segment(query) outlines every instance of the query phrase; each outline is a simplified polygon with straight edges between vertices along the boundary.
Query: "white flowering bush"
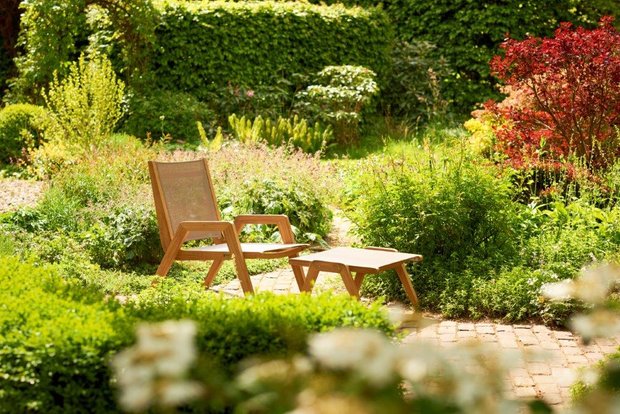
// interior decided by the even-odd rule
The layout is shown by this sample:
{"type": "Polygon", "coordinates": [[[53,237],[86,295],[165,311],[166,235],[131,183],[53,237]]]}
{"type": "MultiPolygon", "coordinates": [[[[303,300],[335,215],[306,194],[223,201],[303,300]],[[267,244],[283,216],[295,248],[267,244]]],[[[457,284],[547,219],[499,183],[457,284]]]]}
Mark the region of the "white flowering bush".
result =
{"type": "MultiPolygon", "coordinates": [[[[573,330],[582,336],[586,343],[593,339],[610,337],[620,335],[620,299],[618,293],[620,286],[620,266],[608,264],[597,268],[592,268],[584,270],[579,278],[545,285],[542,290],[543,294],[554,301],[565,301],[572,298],[581,300],[591,306],[590,312],[574,316],[571,320],[570,325],[573,330]]],[[[575,414],[602,413],[618,412],[620,405],[620,350],[598,365],[582,371],[580,380],[573,389],[577,397],[576,403],[570,412],[575,414]]]]}
{"type": "Polygon", "coordinates": [[[148,410],[152,405],[167,408],[175,407],[199,397],[203,391],[202,385],[198,382],[189,380],[185,378],[189,369],[196,360],[196,348],[194,343],[196,328],[193,321],[169,321],[156,324],[142,324],[138,326],[137,333],[138,341],[133,347],[126,349],[115,356],[112,363],[121,392],[119,399],[120,406],[129,412],[142,412],[148,410]]]}
{"type": "MultiPolygon", "coordinates": [[[[342,328],[311,336],[308,343],[308,355],[260,361],[250,361],[230,386],[237,391],[228,394],[228,403],[241,413],[347,414],[372,413],[515,413],[527,412],[529,404],[535,403],[544,406],[542,402],[509,399],[504,391],[505,371],[519,361],[518,354],[492,352],[488,347],[477,344],[469,344],[448,349],[439,349],[432,344],[418,343],[404,345],[395,343],[376,330],[342,328]]],[[[186,396],[193,397],[200,395],[201,389],[197,384],[179,381],[175,371],[172,376],[177,379],[169,390],[170,379],[166,375],[155,383],[152,378],[160,378],[162,372],[155,361],[159,348],[150,351],[138,344],[137,349],[114,360],[116,369],[129,366],[131,374],[118,378],[122,389],[121,401],[125,409],[138,410],[148,408],[147,400],[164,409],[170,409],[169,401],[180,402],[178,398],[184,395],[177,387],[187,384],[186,396]],[[131,403],[132,396],[139,403],[131,403]],[[163,394],[155,395],[161,389],[163,394]]],[[[160,356],[170,362],[177,357],[166,353],[160,356]]],[[[182,358],[176,366],[184,367],[182,358]]],[[[140,339],[147,331],[137,333],[140,339]]],[[[139,339],[139,343],[151,341],[139,339]]]]}
{"type": "MultiPolygon", "coordinates": [[[[402,344],[393,341],[378,331],[369,329],[340,328],[329,332],[314,334],[309,338],[307,354],[278,359],[248,361],[233,381],[217,391],[220,395],[225,390],[226,404],[238,413],[268,414],[281,413],[297,414],[450,413],[552,413],[553,409],[541,400],[514,399],[507,394],[504,388],[507,370],[518,366],[523,359],[529,362],[539,359],[541,355],[497,352],[486,345],[472,342],[447,348],[421,342],[402,344]]],[[[189,322],[157,324],[154,333],[144,326],[138,333],[138,345],[116,357],[114,364],[122,391],[121,401],[125,409],[140,411],[153,406],[168,410],[172,406],[197,397],[215,398],[214,381],[202,380],[202,385],[186,379],[183,372],[189,368],[195,352],[188,344],[193,333],[189,322]],[[174,341],[167,333],[175,331],[183,337],[174,341]],[[162,339],[166,345],[159,344],[152,336],[162,339]]],[[[542,293],[553,300],[581,299],[593,305],[590,314],[573,317],[572,326],[587,341],[596,337],[620,334],[620,303],[613,295],[620,282],[620,267],[609,265],[584,271],[581,277],[573,281],[564,281],[543,286],[542,293]]],[[[583,370],[581,399],[563,411],[573,414],[616,413],[620,403],[620,352],[600,367],[583,370]]],[[[213,370],[205,375],[218,376],[213,370]]]]}

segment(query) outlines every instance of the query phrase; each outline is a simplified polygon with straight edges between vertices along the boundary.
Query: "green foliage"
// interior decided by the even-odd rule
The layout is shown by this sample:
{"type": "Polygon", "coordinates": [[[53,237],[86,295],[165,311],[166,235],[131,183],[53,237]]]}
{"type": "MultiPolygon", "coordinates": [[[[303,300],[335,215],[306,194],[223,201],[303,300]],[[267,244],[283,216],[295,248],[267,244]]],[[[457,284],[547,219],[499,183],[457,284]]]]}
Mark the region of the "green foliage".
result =
{"type": "Polygon", "coordinates": [[[133,328],[137,322],[188,318],[199,322],[198,347],[204,358],[226,367],[228,373],[234,373],[238,362],[251,356],[304,351],[308,334],[341,326],[376,328],[392,334],[394,329],[376,303],[369,307],[347,296],[322,295],[317,297],[306,295],[278,296],[265,294],[233,299],[202,292],[198,286],[193,290],[167,280],[131,299],[127,306],[121,307],[117,303],[63,278],[67,276],[62,266],[38,266],[10,257],[0,257],[0,371],[0,412],[21,412],[78,413],[86,412],[99,413],[117,412],[108,365],[110,356],[129,344],[133,339],[133,328]]]}
{"type": "Polygon", "coordinates": [[[46,111],[42,107],[26,104],[16,104],[14,105],[9,105],[0,110],[0,161],[5,162],[22,158],[27,150],[38,146],[43,140],[48,116],[46,111]]]}
{"type": "Polygon", "coordinates": [[[362,110],[370,104],[372,97],[378,93],[379,89],[375,80],[376,74],[367,68],[360,66],[344,65],[346,66],[327,66],[317,74],[317,85],[311,85],[296,95],[296,106],[303,114],[307,114],[314,119],[319,119],[332,125],[336,139],[340,143],[347,144],[356,141],[359,137],[358,127],[362,119],[362,110]]]}
{"type": "Polygon", "coordinates": [[[53,80],[54,71],[60,71],[63,76],[66,72],[66,63],[77,55],[76,45],[77,39],[83,36],[85,28],[85,0],[72,0],[60,2],[49,0],[37,0],[20,3],[23,10],[20,24],[21,28],[18,42],[24,49],[24,53],[16,58],[15,62],[18,72],[18,77],[10,81],[12,101],[22,100],[26,98],[37,100],[40,89],[53,80]]]}
{"type": "Polygon", "coordinates": [[[290,146],[298,148],[307,153],[315,153],[324,150],[333,138],[331,127],[323,128],[319,121],[312,126],[308,126],[308,122],[304,119],[300,119],[296,114],[292,119],[279,117],[276,122],[268,118],[263,119],[260,115],[252,121],[243,116],[239,119],[235,113],[229,117],[229,123],[237,139],[245,143],[256,143],[263,142],[271,146],[290,146]]]}
{"type": "Polygon", "coordinates": [[[252,355],[280,355],[304,351],[308,333],[330,330],[342,326],[375,328],[387,333],[393,333],[393,328],[377,303],[368,307],[346,295],[323,294],[318,296],[300,295],[278,295],[263,293],[242,298],[229,299],[222,296],[193,292],[185,288],[176,288],[169,283],[155,289],[144,292],[128,304],[128,312],[140,319],[153,322],[171,319],[192,319],[198,323],[198,345],[200,352],[220,364],[230,372],[234,371],[238,362],[252,355]]]}
{"type": "Polygon", "coordinates": [[[12,222],[31,233],[48,232],[57,232],[66,234],[81,245],[95,263],[102,266],[129,269],[157,261],[161,255],[157,228],[148,183],[147,161],[156,157],[159,148],[144,148],[136,138],[122,135],[116,135],[108,139],[104,147],[100,147],[94,152],[82,157],[77,164],[67,166],[52,179],[51,185],[37,206],[18,210],[11,218],[12,222]]]}
{"type": "Polygon", "coordinates": [[[158,90],[154,90],[141,94],[137,93],[130,95],[128,116],[121,128],[126,133],[142,138],[149,136],[156,138],[169,136],[175,139],[187,141],[194,143],[198,142],[198,132],[196,128],[196,122],[200,122],[207,127],[215,122],[215,115],[206,104],[200,101],[190,94],[181,92],[158,90]]]}
{"type": "Polygon", "coordinates": [[[113,39],[118,48],[125,75],[135,77],[138,82],[140,77],[145,78],[156,24],[156,14],[150,0],[134,0],[130,1],[118,0],[67,0],[60,2],[56,0],[32,0],[22,2],[21,28],[18,43],[23,47],[23,54],[15,59],[18,76],[10,81],[10,94],[7,99],[14,102],[22,100],[40,101],[39,91],[53,80],[53,73],[58,72],[60,77],[64,77],[68,72],[69,67],[67,63],[75,59],[86,49],[98,52],[115,52],[102,38],[113,39]],[[89,33],[88,20],[94,12],[104,13],[109,26],[95,24],[95,33],[89,33]]]}
{"type": "Polygon", "coordinates": [[[157,48],[153,63],[158,85],[163,88],[191,92],[200,99],[207,99],[209,94],[229,85],[252,91],[262,85],[276,85],[281,78],[294,83],[294,74],[311,74],[329,65],[353,64],[368,67],[380,74],[385,73],[392,34],[387,15],[380,9],[346,8],[340,5],[319,6],[298,2],[230,2],[208,1],[182,2],[169,1],[159,6],[161,22],[157,29],[157,48]]]}
{"type": "Polygon", "coordinates": [[[497,96],[493,87],[495,82],[490,75],[488,63],[493,55],[497,54],[498,46],[505,38],[508,32],[512,38],[524,38],[527,34],[549,36],[561,21],[584,21],[595,23],[605,9],[598,9],[588,1],[554,0],[542,3],[536,0],[528,0],[519,2],[503,1],[491,1],[473,2],[466,0],[445,1],[439,2],[432,0],[393,0],[386,3],[386,10],[394,24],[397,39],[406,41],[421,40],[431,42],[439,47],[431,55],[437,59],[445,57],[453,71],[444,81],[442,88],[446,97],[455,103],[456,109],[461,113],[468,113],[475,104],[497,96]]]}
{"type": "Polygon", "coordinates": [[[61,80],[55,75],[44,97],[54,123],[51,131],[52,139],[86,147],[93,145],[100,145],[111,133],[123,114],[124,83],[117,78],[108,59],[101,56],[92,57],[87,61],[83,54],[78,61],[70,64],[68,76],[61,80]]]}
{"type": "Polygon", "coordinates": [[[129,325],[124,322],[123,313],[114,302],[104,302],[101,296],[94,295],[76,285],[64,282],[54,267],[38,267],[10,257],[0,258],[0,369],[0,412],[81,413],[87,406],[90,413],[107,413],[116,411],[107,363],[110,355],[121,347],[126,346],[132,336],[129,325]]]}
{"type": "MultiPolygon", "coordinates": [[[[332,214],[319,195],[314,192],[312,188],[302,181],[295,181],[285,182],[281,180],[269,180],[249,179],[243,183],[239,192],[222,194],[219,201],[222,206],[224,215],[233,217],[240,214],[283,214],[288,216],[297,241],[301,242],[314,241],[320,241],[330,231],[332,214]]],[[[258,225],[260,226],[246,226],[241,236],[254,241],[279,239],[279,235],[272,226],[258,225]]]]}
{"type": "Polygon", "coordinates": [[[522,253],[525,263],[532,268],[540,268],[550,270],[559,275],[562,279],[574,277],[585,263],[606,260],[620,248],[620,207],[602,209],[584,202],[577,201],[566,205],[559,202],[554,203],[549,209],[542,210],[534,209],[528,213],[533,216],[527,219],[533,228],[531,236],[526,240],[522,253]]]}
{"type": "Polygon", "coordinates": [[[120,205],[102,217],[98,221],[85,235],[85,243],[93,261],[103,267],[108,268],[119,268],[159,263],[163,254],[159,242],[159,235],[156,217],[152,208],[132,205],[120,205]]]}

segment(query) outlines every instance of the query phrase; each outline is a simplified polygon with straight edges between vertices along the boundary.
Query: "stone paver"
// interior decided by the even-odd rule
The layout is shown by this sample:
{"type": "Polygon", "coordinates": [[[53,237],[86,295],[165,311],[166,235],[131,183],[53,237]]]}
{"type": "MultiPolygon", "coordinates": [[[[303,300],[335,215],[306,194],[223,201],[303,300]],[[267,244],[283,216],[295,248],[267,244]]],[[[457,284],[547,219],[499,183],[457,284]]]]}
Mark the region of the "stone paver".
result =
{"type": "MultiPolygon", "coordinates": [[[[511,325],[482,322],[467,322],[443,320],[435,316],[430,316],[433,322],[420,329],[411,329],[402,341],[406,343],[421,339],[447,348],[466,341],[480,341],[500,351],[523,351],[534,359],[530,361],[518,363],[509,373],[507,380],[510,394],[518,398],[541,397],[550,404],[558,407],[567,405],[570,400],[570,388],[577,378],[577,372],[581,367],[588,366],[602,359],[605,355],[616,351],[620,345],[620,338],[594,340],[588,345],[584,345],[579,338],[568,331],[554,330],[542,325],[519,324],[511,325]]],[[[273,272],[251,277],[255,291],[272,291],[276,293],[300,293],[290,269],[280,269],[273,272]]],[[[318,292],[330,289],[342,292],[346,292],[338,275],[321,273],[313,292],[318,292]]],[[[243,296],[238,280],[234,280],[226,285],[212,288],[234,296],[243,296]]]]}

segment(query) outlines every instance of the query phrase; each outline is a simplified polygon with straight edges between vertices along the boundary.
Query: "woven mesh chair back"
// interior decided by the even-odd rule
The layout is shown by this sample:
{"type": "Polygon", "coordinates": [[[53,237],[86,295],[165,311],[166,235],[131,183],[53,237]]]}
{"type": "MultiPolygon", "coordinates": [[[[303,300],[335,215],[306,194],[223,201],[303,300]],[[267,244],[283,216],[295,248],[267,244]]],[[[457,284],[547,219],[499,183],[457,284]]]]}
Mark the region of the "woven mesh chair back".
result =
{"type": "MultiPolygon", "coordinates": [[[[155,198],[160,197],[160,206],[164,206],[163,211],[157,211],[158,216],[163,213],[166,220],[170,239],[174,235],[179,224],[184,221],[220,221],[220,216],[206,159],[181,162],[149,162],[152,166],[151,173],[154,186],[154,194],[155,198]],[[159,191],[155,189],[156,184],[159,191]]],[[[184,240],[199,240],[209,238],[218,238],[222,235],[217,232],[190,232],[184,240]]]]}

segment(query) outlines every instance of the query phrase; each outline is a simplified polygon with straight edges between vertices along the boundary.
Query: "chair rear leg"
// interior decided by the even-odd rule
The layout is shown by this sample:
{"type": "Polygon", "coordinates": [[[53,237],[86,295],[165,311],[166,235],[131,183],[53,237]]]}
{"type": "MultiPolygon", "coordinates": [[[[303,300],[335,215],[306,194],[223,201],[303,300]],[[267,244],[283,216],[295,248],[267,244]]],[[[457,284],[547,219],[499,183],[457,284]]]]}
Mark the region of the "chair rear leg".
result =
{"type": "Polygon", "coordinates": [[[204,280],[204,284],[205,290],[209,288],[222,265],[224,260],[223,258],[217,258],[219,259],[214,259],[204,280]]]}

